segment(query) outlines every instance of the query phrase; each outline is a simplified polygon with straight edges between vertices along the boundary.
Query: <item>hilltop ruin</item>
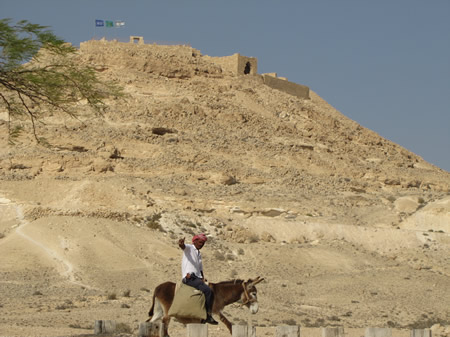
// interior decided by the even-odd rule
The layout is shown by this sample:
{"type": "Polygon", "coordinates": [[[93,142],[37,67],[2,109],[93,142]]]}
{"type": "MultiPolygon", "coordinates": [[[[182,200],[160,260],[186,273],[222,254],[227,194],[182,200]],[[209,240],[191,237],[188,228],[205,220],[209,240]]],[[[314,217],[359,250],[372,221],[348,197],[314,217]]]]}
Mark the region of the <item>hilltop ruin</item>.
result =
{"type": "Polygon", "coordinates": [[[270,87],[300,98],[310,99],[309,90],[307,86],[288,81],[285,77],[277,77],[276,73],[270,73],[259,75],[257,71],[257,57],[247,57],[236,53],[230,56],[216,57],[211,57],[207,55],[202,55],[200,51],[189,46],[179,45],[175,46],[151,44],[145,44],[143,37],[135,36],[130,36],[130,43],[125,43],[116,41],[98,40],[93,40],[81,43],[79,48],[82,52],[94,54],[99,58],[110,63],[119,57],[122,63],[127,66],[131,66],[126,60],[139,58],[140,65],[136,64],[140,70],[147,71],[150,66],[149,62],[155,62],[155,58],[161,60],[170,58],[172,66],[177,58],[183,66],[189,64],[189,69],[174,69],[172,76],[181,78],[195,74],[207,74],[211,76],[222,74],[224,76],[243,76],[247,75],[260,77],[264,84],[270,87]]]}
{"type": "MultiPolygon", "coordinates": [[[[73,59],[93,68],[100,79],[123,87],[124,97],[105,97],[105,111],[96,115],[83,100],[74,106],[76,118],[66,118],[51,110],[35,129],[48,140],[48,146],[37,145],[30,133],[23,132],[14,146],[8,144],[7,132],[0,132],[0,315],[0,332],[7,335],[49,336],[71,336],[91,333],[94,319],[115,319],[131,328],[146,319],[154,287],[163,282],[180,280],[180,252],[177,240],[201,232],[208,234],[208,243],[202,252],[208,279],[213,282],[262,276],[267,280],[257,285],[261,310],[249,319],[240,306],[225,309],[235,325],[249,322],[269,336],[279,324],[302,325],[306,335],[319,335],[322,326],[343,326],[348,337],[363,336],[365,327],[393,327],[393,337],[406,337],[410,327],[434,327],[433,336],[448,336],[450,292],[450,173],[435,167],[410,151],[347,118],[310,89],[307,97],[272,88],[270,82],[289,83],[274,74],[257,74],[257,60],[236,54],[222,58],[205,57],[195,47],[148,44],[134,36],[131,42],[84,41],[73,59]]],[[[171,325],[173,337],[186,336],[185,327],[171,325]]],[[[5,112],[0,110],[0,127],[8,127],[5,112]]],[[[219,325],[213,335],[223,337],[230,335],[219,325]]],[[[24,132],[32,127],[23,120],[24,132]]]]}

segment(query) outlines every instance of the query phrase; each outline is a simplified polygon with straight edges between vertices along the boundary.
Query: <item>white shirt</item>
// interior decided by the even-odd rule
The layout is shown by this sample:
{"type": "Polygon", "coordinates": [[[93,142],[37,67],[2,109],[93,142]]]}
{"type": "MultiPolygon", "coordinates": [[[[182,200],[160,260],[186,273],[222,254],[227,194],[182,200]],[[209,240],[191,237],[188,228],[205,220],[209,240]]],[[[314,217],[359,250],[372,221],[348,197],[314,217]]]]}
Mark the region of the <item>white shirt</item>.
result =
{"type": "Polygon", "coordinates": [[[202,278],[202,272],[203,270],[201,252],[192,244],[185,244],[185,248],[183,252],[182,263],[182,278],[186,277],[187,274],[195,274],[198,278],[202,278]]]}

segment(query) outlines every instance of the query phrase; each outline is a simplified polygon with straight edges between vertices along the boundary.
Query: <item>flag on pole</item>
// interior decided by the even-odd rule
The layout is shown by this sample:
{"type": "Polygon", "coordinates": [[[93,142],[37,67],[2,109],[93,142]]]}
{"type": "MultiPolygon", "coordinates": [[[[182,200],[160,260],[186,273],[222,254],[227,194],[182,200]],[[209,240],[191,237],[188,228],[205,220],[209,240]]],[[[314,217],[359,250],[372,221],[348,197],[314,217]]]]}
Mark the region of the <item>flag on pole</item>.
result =
{"type": "Polygon", "coordinates": [[[119,20],[114,21],[108,20],[104,20],[96,19],[95,22],[95,26],[98,27],[105,27],[105,26],[109,28],[112,27],[121,27],[125,25],[125,21],[119,20]]]}

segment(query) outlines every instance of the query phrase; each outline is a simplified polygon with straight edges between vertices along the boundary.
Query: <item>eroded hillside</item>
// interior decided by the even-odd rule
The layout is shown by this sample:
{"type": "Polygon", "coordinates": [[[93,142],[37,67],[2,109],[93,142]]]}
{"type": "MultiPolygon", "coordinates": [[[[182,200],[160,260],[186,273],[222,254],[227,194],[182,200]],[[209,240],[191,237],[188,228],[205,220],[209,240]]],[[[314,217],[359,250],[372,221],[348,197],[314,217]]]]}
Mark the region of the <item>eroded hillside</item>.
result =
{"type": "MultiPolygon", "coordinates": [[[[14,146],[7,145],[5,112],[1,112],[0,185],[2,219],[0,223],[3,291],[0,311],[8,311],[0,326],[5,328],[22,315],[7,294],[15,291],[20,299],[37,299],[27,287],[49,290],[41,303],[26,309],[45,320],[53,320],[55,326],[70,325],[70,320],[54,308],[59,292],[66,293],[73,305],[70,310],[84,328],[91,316],[109,312],[132,325],[145,319],[149,295],[141,290],[144,286],[151,289],[164,279],[178,279],[180,257],[176,245],[177,238],[205,231],[211,239],[205,250],[205,264],[213,281],[262,275],[267,281],[261,285],[261,311],[252,323],[262,326],[294,321],[305,326],[340,325],[357,328],[372,324],[405,328],[419,322],[444,322],[448,316],[450,263],[450,174],[426,162],[416,155],[348,119],[311,90],[310,99],[301,99],[266,86],[260,76],[234,76],[195,49],[185,46],[138,45],[103,41],[89,41],[81,45],[78,60],[95,68],[102,79],[124,86],[125,97],[106,100],[108,107],[103,116],[94,116],[83,103],[79,105],[79,119],[67,119],[55,113],[36,129],[53,145],[48,148],[36,144],[25,133],[14,146]],[[131,310],[125,316],[115,312],[115,303],[104,306],[98,304],[103,293],[127,288],[137,295],[125,299],[131,310]],[[73,300],[83,295],[86,303],[73,300]]],[[[241,309],[230,309],[231,315],[239,322],[241,309]]]]}

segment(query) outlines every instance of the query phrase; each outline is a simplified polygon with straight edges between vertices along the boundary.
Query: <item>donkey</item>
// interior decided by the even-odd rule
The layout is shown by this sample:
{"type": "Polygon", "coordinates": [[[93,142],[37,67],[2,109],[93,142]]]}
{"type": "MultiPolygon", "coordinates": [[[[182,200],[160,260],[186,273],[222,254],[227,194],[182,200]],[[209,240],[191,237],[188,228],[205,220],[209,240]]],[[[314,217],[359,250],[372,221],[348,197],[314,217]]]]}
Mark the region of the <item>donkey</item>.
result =
{"type": "MultiPolygon", "coordinates": [[[[225,306],[236,302],[248,308],[252,314],[258,313],[257,290],[255,286],[265,279],[258,276],[256,279],[250,279],[246,281],[240,280],[225,281],[217,283],[208,283],[214,294],[214,299],[212,313],[219,315],[220,319],[226,326],[231,334],[232,332],[232,325],[228,319],[223,315],[222,311],[225,306]]],[[[168,327],[170,320],[170,316],[168,316],[169,309],[173,302],[175,292],[176,284],[172,282],[166,282],[157,286],[154,291],[153,298],[153,302],[150,310],[148,314],[150,318],[146,321],[155,322],[161,320],[164,324],[164,335],[168,337],[168,327]]],[[[185,319],[177,317],[178,321],[185,324],[190,323],[199,323],[199,320],[189,318],[185,319]]]]}

